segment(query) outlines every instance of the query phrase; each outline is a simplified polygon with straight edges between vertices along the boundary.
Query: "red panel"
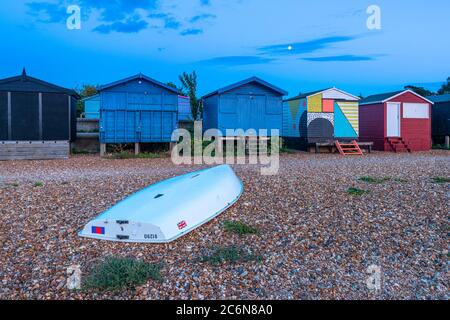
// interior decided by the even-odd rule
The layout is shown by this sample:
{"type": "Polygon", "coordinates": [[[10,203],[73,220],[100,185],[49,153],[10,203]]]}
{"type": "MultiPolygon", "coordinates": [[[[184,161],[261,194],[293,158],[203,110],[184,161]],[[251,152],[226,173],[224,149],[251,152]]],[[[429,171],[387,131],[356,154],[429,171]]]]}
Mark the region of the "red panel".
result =
{"type": "Polygon", "coordinates": [[[334,100],[327,99],[323,99],[322,111],[325,113],[333,113],[334,111],[334,100]]]}
{"type": "Polygon", "coordinates": [[[382,104],[376,104],[372,105],[364,105],[359,107],[359,141],[364,142],[374,142],[374,150],[379,150],[384,151],[385,128],[384,105],[382,104]]]}

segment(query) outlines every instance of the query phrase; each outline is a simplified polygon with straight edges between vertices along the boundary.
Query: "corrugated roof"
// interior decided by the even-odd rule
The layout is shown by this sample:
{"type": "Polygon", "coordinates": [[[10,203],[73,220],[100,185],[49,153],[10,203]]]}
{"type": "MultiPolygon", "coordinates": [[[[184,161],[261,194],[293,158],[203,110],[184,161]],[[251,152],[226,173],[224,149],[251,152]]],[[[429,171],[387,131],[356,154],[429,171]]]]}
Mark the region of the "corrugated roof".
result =
{"type": "Polygon", "coordinates": [[[426,98],[436,103],[449,102],[450,100],[450,94],[443,94],[445,95],[431,96],[430,96],[426,98]]]}
{"type": "Polygon", "coordinates": [[[79,98],[79,96],[74,90],[65,88],[27,75],[24,69],[22,75],[1,79],[0,80],[0,91],[7,91],[32,92],[55,93],[63,93],[79,98]],[[45,88],[45,90],[42,89],[45,88]]]}
{"type": "Polygon", "coordinates": [[[132,81],[138,79],[142,79],[155,84],[164,88],[177,94],[179,94],[179,92],[177,89],[151,78],[141,73],[140,72],[139,74],[126,78],[101,86],[98,89],[98,91],[104,90],[118,85],[132,81]]]}
{"type": "Polygon", "coordinates": [[[216,94],[221,94],[239,87],[252,82],[255,82],[261,85],[269,88],[274,91],[279,93],[281,95],[286,95],[289,93],[288,92],[273,85],[257,77],[252,77],[233,84],[214,91],[202,97],[202,99],[204,99],[216,94]]]}
{"type": "Polygon", "coordinates": [[[91,96],[83,98],[83,99],[80,100],[84,102],[85,101],[87,101],[97,99],[101,98],[100,97],[100,95],[98,94],[91,96]]]}
{"type": "Polygon", "coordinates": [[[360,101],[360,105],[367,104],[371,104],[380,103],[403,92],[406,90],[400,90],[402,91],[397,91],[393,92],[378,94],[369,96],[365,98],[360,101]]]}
{"type": "Polygon", "coordinates": [[[365,98],[360,101],[360,105],[364,105],[373,104],[383,103],[395,97],[408,92],[432,104],[435,103],[427,98],[430,98],[428,97],[426,98],[422,96],[411,90],[402,90],[400,91],[386,93],[369,96],[365,98]]]}
{"type": "Polygon", "coordinates": [[[284,100],[285,102],[295,100],[303,99],[310,96],[323,92],[334,88],[327,88],[325,89],[319,90],[306,93],[302,93],[294,97],[284,100]]]}

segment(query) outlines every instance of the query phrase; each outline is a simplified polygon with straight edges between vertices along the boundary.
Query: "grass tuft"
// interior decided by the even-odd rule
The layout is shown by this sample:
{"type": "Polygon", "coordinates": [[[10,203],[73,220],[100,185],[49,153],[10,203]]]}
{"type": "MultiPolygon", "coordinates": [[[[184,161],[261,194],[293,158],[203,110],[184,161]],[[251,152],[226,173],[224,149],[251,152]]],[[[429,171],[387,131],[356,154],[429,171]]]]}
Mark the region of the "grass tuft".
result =
{"type": "Polygon", "coordinates": [[[107,159],[152,159],[161,158],[165,157],[165,155],[160,153],[140,153],[136,155],[136,154],[124,151],[119,153],[114,153],[105,157],[107,159]]]}
{"type": "Polygon", "coordinates": [[[163,279],[160,273],[160,266],[128,258],[109,257],[103,262],[94,267],[91,273],[83,282],[84,289],[102,291],[117,291],[123,289],[133,289],[138,286],[145,284],[149,279],[153,279],[159,281],[163,279]]]}
{"type": "Polygon", "coordinates": [[[6,186],[14,187],[16,187],[14,188],[19,187],[19,183],[15,182],[11,183],[7,183],[6,186]]]}
{"type": "Polygon", "coordinates": [[[358,196],[362,196],[364,194],[368,193],[368,191],[356,188],[348,188],[347,191],[348,194],[358,196]]]}
{"type": "Polygon", "coordinates": [[[254,234],[258,234],[259,232],[260,231],[256,228],[239,221],[225,221],[224,223],[224,227],[226,231],[238,234],[239,235],[254,234]]]}
{"type": "Polygon", "coordinates": [[[442,177],[433,177],[432,179],[434,183],[442,184],[449,183],[450,183],[450,178],[442,177]]]}
{"type": "Polygon", "coordinates": [[[256,255],[252,253],[248,252],[242,248],[232,245],[234,246],[219,247],[215,247],[209,255],[204,255],[201,259],[202,262],[208,263],[212,265],[217,265],[225,263],[234,264],[240,262],[258,261],[262,261],[262,257],[260,255],[256,255]]]}
{"type": "Polygon", "coordinates": [[[90,152],[86,150],[80,149],[74,149],[76,148],[72,149],[72,154],[75,155],[85,155],[90,154],[90,152]]]}
{"type": "Polygon", "coordinates": [[[387,177],[383,178],[379,178],[368,176],[362,176],[364,177],[360,177],[359,180],[367,183],[376,184],[381,184],[383,183],[391,180],[391,178],[387,177]]]}
{"type": "Polygon", "coordinates": [[[433,145],[433,149],[438,150],[450,150],[450,148],[447,148],[444,144],[440,145],[442,144],[435,144],[437,145],[433,145]]]}
{"type": "Polygon", "coordinates": [[[295,150],[291,149],[283,147],[281,147],[279,152],[281,153],[290,154],[295,154],[298,152],[295,150]]]}

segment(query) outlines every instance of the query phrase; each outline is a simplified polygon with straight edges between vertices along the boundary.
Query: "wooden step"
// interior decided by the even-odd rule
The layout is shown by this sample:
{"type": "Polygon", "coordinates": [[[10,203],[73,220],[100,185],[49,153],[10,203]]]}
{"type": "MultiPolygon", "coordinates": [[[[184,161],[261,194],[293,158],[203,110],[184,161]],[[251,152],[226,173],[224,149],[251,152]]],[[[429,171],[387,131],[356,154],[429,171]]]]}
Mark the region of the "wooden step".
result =
{"type": "Polygon", "coordinates": [[[350,155],[363,155],[362,151],[359,146],[355,139],[352,143],[340,143],[337,139],[335,142],[335,145],[340,154],[345,156],[350,155]]]}

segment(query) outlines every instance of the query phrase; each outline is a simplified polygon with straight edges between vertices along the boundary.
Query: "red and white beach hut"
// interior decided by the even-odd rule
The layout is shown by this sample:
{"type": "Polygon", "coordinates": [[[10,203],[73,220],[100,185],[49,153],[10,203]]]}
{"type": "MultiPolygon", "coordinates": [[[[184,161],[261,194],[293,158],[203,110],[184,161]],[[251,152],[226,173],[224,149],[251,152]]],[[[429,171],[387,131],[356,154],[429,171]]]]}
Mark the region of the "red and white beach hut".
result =
{"type": "Polygon", "coordinates": [[[374,141],[374,150],[399,152],[404,151],[412,152],[415,151],[426,151],[432,149],[431,126],[431,107],[433,102],[425,98],[410,90],[406,90],[389,93],[379,94],[370,96],[360,101],[359,114],[360,139],[363,141],[374,141]]]}

